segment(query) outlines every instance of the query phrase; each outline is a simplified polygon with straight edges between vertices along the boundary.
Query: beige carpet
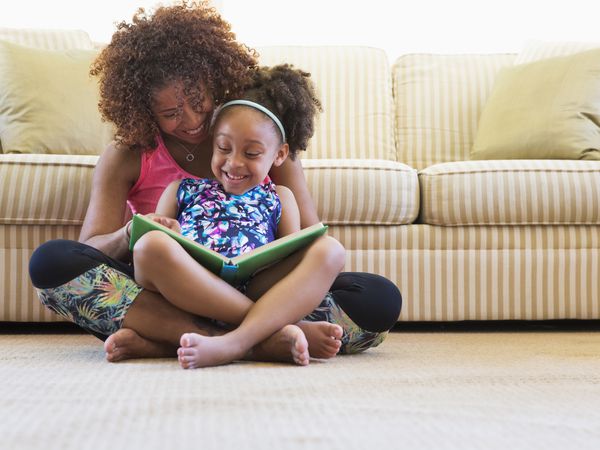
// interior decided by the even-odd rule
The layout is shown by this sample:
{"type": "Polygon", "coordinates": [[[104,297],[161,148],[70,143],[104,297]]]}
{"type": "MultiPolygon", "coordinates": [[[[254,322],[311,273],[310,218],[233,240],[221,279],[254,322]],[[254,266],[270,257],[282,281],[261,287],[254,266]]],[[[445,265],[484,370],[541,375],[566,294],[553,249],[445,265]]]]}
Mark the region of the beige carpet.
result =
{"type": "Polygon", "coordinates": [[[84,335],[0,335],[0,449],[188,449],[378,449],[397,448],[600,449],[600,332],[500,332],[480,333],[406,332],[393,334],[381,346],[362,355],[342,357],[301,368],[281,364],[239,363],[217,368],[188,371],[180,370],[175,360],[147,360],[113,364],[105,363],[99,341],[84,335]]]}

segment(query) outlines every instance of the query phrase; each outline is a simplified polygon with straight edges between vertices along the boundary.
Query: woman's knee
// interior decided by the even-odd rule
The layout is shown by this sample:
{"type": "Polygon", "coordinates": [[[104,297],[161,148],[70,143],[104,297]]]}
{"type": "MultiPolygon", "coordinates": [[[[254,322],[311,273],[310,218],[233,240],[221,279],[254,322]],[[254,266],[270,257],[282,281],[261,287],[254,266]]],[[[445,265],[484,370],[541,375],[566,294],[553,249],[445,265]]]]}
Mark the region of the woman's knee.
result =
{"type": "Polygon", "coordinates": [[[350,317],[356,323],[362,328],[374,332],[381,332],[391,329],[396,323],[401,312],[402,300],[400,291],[396,285],[386,278],[377,274],[354,272],[343,272],[337,277],[332,286],[331,290],[336,302],[350,317]]]}
{"type": "Polygon", "coordinates": [[[33,285],[38,288],[52,288],[63,284],[75,278],[84,272],[100,264],[85,251],[89,247],[76,241],[60,239],[55,239],[47,242],[41,245],[33,252],[29,262],[29,273],[33,285]]]}

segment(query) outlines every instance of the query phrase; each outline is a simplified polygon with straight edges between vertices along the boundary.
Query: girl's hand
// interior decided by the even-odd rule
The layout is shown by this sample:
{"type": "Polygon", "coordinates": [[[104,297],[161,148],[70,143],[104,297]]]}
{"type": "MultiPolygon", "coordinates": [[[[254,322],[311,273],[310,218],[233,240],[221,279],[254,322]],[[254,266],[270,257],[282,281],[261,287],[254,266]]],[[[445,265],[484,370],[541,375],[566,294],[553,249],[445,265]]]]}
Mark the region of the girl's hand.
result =
{"type": "Polygon", "coordinates": [[[179,224],[177,220],[170,217],[165,216],[156,214],[148,214],[144,216],[172,230],[178,233],[181,233],[181,229],[179,224]]]}

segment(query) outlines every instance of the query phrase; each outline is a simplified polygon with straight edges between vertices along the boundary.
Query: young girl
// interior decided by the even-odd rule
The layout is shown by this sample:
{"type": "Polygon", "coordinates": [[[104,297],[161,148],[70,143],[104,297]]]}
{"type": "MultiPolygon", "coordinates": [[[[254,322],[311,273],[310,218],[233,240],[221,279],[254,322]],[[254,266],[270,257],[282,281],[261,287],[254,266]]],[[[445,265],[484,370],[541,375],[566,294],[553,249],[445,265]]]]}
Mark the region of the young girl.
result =
{"type": "MultiPolygon", "coordinates": [[[[166,188],[158,203],[155,219],[176,229],[180,226],[183,234],[229,257],[233,257],[300,229],[299,209],[291,191],[283,186],[275,186],[268,175],[271,168],[280,166],[288,156],[295,159],[296,151],[290,152],[290,142],[293,149],[305,149],[313,130],[313,118],[319,104],[315,97],[306,73],[284,66],[278,66],[271,69],[262,69],[256,74],[261,83],[248,94],[261,99],[260,103],[246,99],[227,102],[216,113],[213,129],[213,151],[210,165],[215,179],[189,178],[173,182],[166,188]],[[279,103],[278,98],[294,98],[293,104],[279,103]],[[166,218],[177,218],[178,222],[169,222],[166,218]]],[[[344,249],[335,239],[325,236],[318,239],[307,248],[262,271],[242,286],[232,287],[194,261],[177,243],[160,232],[148,232],[137,242],[133,252],[136,281],[144,288],[160,292],[169,302],[186,311],[239,326],[223,336],[207,337],[192,333],[183,335],[178,353],[182,367],[189,368],[221,364],[244,357],[251,348],[285,326],[297,322],[317,307],[344,265],[344,249]],[[246,300],[245,295],[257,302],[252,304],[246,300]]],[[[292,353],[294,362],[301,365],[308,364],[310,351],[316,357],[337,353],[341,342],[334,338],[314,350],[308,345],[301,328],[297,328],[292,353]]],[[[336,336],[341,337],[342,329],[337,325],[336,336]]]]}

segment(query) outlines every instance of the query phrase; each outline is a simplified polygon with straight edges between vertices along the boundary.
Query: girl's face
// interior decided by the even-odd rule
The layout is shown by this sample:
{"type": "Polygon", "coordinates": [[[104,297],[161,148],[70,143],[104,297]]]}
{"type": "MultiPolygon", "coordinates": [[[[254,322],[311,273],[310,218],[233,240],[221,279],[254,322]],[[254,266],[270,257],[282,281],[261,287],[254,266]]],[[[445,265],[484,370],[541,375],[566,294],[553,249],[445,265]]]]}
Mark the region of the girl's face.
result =
{"type": "Polygon", "coordinates": [[[263,113],[250,107],[244,106],[230,106],[220,114],[214,127],[213,150],[211,169],[216,178],[229,193],[240,195],[261,183],[267,175],[272,166],[280,166],[288,156],[289,148],[287,144],[281,144],[281,136],[272,120],[263,113]]]}
{"type": "Polygon", "coordinates": [[[191,106],[188,100],[183,94],[183,84],[174,82],[154,92],[153,98],[152,112],[161,131],[166,134],[174,137],[181,141],[194,145],[204,142],[209,137],[209,129],[214,107],[211,96],[206,95],[200,107],[195,109],[191,106]]]}

